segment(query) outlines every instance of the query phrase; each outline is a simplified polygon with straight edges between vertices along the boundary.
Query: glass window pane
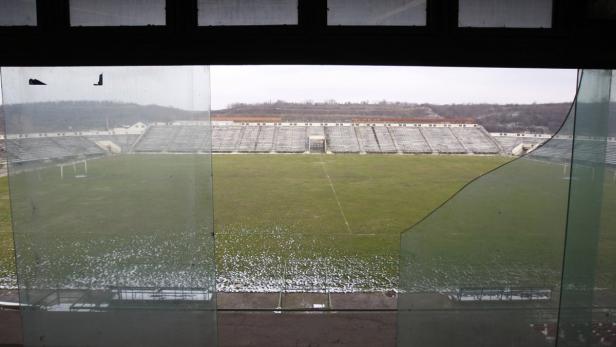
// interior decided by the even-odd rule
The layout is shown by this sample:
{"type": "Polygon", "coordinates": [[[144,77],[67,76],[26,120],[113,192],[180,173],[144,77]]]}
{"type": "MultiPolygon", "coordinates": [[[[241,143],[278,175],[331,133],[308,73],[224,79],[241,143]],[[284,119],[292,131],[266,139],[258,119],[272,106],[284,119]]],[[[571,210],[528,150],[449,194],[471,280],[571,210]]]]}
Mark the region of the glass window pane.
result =
{"type": "Polygon", "coordinates": [[[2,0],[0,3],[0,26],[33,26],[37,25],[36,4],[36,0],[2,0]]]}
{"type": "Polygon", "coordinates": [[[176,67],[72,67],[2,68],[1,72],[13,224],[18,279],[25,346],[216,346],[215,281],[209,111],[209,68],[201,66],[176,67]],[[189,142],[189,148],[169,148],[161,128],[179,144],[189,142]],[[148,137],[150,151],[133,150],[137,142],[148,137]]]}
{"type": "Polygon", "coordinates": [[[582,341],[609,341],[614,338],[610,328],[602,328],[602,324],[613,326],[613,317],[609,317],[607,308],[614,305],[613,289],[614,285],[613,248],[614,219],[612,213],[606,214],[606,208],[613,207],[614,195],[613,171],[606,162],[610,155],[607,139],[613,136],[614,119],[610,113],[611,104],[610,95],[612,72],[608,70],[583,70],[582,85],[576,103],[576,120],[571,172],[568,219],[563,269],[559,322],[559,346],[570,346],[582,341]],[[605,251],[611,251],[610,256],[605,251]]]}
{"type": "Polygon", "coordinates": [[[552,20],[552,0],[459,0],[459,10],[458,23],[459,27],[500,27],[523,28],[550,28],[552,20]]]}
{"type": "Polygon", "coordinates": [[[616,301],[612,293],[616,293],[616,258],[614,250],[616,246],[616,215],[613,211],[616,211],[616,70],[612,70],[611,91],[607,126],[603,123],[603,134],[607,134],[605,145],[605,166],[603,170],[603,184],[601,214],[600,218],[596,268],[595,272],[594,293],[593,297],[594,317],[599,317],[592,324],[594,329],[600,331],[599,339],[609,340],[613,334],[611,329],[604,329],[614,321],[613,310],[609,309],[615,306],[616,301]]]}
{"type": "Polygon", "coordinates": [[[202,26],[226,26],[249,25],[296,25],[298,22],[297,0],[199,0],[198,6],[199,10],[198,22],[202,26]]]}
{"type": "Polygon", "coordinates": [[[328,25],[367,26],[422,26],[426,25],[426,0],[328,0],[328,25]]]}
{"type": "Polygon", "coordinates": [[[541,331],[551,334],[557,321],[563,247],[566,224],[572,137],[575,113],[571,112],[561,128],[553,138],[543,144],[521,143],[515,147],[526,154],[474,180],[421,221],[402,234],[400,250],[400,286],[398,326],[398,341],[400,346],[544,346],[548,341],[541,331]]]}
{"type": "Polygon", "coordinates": [[[70,0],[70,17],[72,26],[135,26],[158,25],[165,25],[166,21],[165,8],[165,0],[70,0]]]}
{"type": "Polygon", "coordinates": [[[401,240],[399,317],[398,336],[400,345],[461,346],[494,345],[523,346],[545,346],[602,345],[614,340],[614,232],[613,207],[616,177],[613,166],[615,162],[614,83],[611,70],[585,70],[580,75],[579,91],[568,118],[554,137],[538,147],[531,145],[527,154],[479,178],[460,191],[441,207],[404,233],[401,240]]]}

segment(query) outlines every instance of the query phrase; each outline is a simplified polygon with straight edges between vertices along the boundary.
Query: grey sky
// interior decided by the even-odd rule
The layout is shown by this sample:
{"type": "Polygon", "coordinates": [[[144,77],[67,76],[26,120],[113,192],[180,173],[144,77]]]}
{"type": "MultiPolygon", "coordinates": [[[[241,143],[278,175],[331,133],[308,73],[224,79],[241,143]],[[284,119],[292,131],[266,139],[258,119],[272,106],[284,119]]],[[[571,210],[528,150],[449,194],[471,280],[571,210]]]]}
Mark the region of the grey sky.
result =
{"type": "Polygon", "coordinates": [[[247,103],[282,100],[289,101],[303,101],[307,100],[320,101],[332,99],[342,102],[367,100],[376,102],[381,100],[444,104],[453,103],[504,103],[571,102],[575,93],[576,70],[472,68],[411,67],[360,66],[211,66],[212,95],[212,109],[221,109],[234,102],[243,102],[247,103]]]}
{"type": "Polygon", "coordinates": [[[107,101],[135,103],[145,105],[150,104],[175,107],[187,110],[208,110],[210,101],[209,84],[209,68],[205,66],[168,66],[164,67],[2,67],[2,86],[3,102],[10,103],[56,101],[107,101]],[[30,78],[39,80],[47,84],[43,86],[34,86],[27,84],[30,78]],[[98,80],[98,76],[102,73],[104,77],[104,82],[102,86],[93,86],[98,80]]]}
{"type": "MultiPolygon", "coordinates": [[[[571,102],[575,92],[576,70],[472,68],[413,67],[359,66],[264,66],[211,66],[210,71],[212,109],[221,109],[234,102],[252,103],[281,100],[301,102],[306,100],[319,101],[329,100],[357,102],[367,100],[375,103],[382,100],[424,103],[502,103],[571,102]]],[[[192,110],[205,109],[208,105],[208,67],[173,67],[87,67],[65,68],[3,68],[4,100],[13,103],[28,101],[88,100],[105,100],[169,106],[192,110]],[[47,86],[28,86],[28,78],[37,78],[47,83],[47,86]],[[99,73],[104,73],[105,82],[103,87],[91,86],[97,79],[99,73]]]]}

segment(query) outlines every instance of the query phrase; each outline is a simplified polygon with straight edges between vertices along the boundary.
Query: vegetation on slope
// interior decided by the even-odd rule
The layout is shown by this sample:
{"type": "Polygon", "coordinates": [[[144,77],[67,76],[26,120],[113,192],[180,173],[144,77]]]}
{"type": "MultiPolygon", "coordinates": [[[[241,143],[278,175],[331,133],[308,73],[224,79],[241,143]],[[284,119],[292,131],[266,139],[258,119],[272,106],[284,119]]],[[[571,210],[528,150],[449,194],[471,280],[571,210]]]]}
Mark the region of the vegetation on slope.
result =
{"type": "MultiPolygon", "coordinates": [[[[560,125],[565,117],[570,103],[516,105],[474,104],[453,104],[449,105],[419,104],[395,102],[366,103],[291,103],[280,101],[275,103],[253,104],[235,104],[226,109],[213,111],[212,116],[241,116],[280,117],[285,121],[348,122],[360,118],[388,117],[393,118],[449,119],[472,118],[491,132],[518,132],[553,133],[560,125]]],[[[208,120],[208,112],[192,112],[168,107],[107,102],[83,102],[49,102],[0,106],[0,126],[5,123],[1,120],[6,116],[6,125],[10,133],[29,132],[61,132],[85,130],[101,130],[134,124],[139,121],[147,123],[158,122],[170,122],[182,120],[208,120]]]]}

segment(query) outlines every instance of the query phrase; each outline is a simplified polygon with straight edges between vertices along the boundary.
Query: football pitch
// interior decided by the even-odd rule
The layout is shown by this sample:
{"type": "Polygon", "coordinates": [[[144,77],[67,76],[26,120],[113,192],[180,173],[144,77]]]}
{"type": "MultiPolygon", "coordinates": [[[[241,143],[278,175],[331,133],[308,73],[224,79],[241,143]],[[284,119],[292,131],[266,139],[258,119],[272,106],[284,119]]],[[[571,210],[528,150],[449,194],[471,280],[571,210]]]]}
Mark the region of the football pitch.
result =
{"type": "MultiPolygon", "coordinates": [[[[401,234],[474,178],[512,159],[504,156],[428,155],[218,155],[212,156],[214,245],[205,236],[211,227],[208,223],[212,204],[208,198],[210,170],[208,156],[156,154],[115,156],[88,161],[88,177],[76,177],[69,168],[62,179],[56,166],[17,174],[13,180],[13,213],[18,223],[18,245],[31,250],[46,248],[43,256],[24,251],[20,265],[26,274],[45,278],[47,282],[37,284],[70,287],[118,285],[199,286],[209,269],[201,266],[202,273],[182,267],[216,257],[218,290],[227,291],[366,291],[395,289],[398,285],[398,262],[401,234]],[[171,259],[173,264],[162,263],[160,259],[171,259]]],[[[0,195],[0,248],[0,287],[14,285],[7,179],[2,177],[0,195]]],[[[494,244],[511,245],[525,257],[542,248],[533,239],[525,245],[519,245],[498,233],[494,244]]],[[[455,254],[456,245],[435,238],[423,242],[438,249],[423,250],[437,254],[445,248],[455,254]]],[[[484,239],[477,247],[488,243],[486,231],[478,231],[475,237],[484,239]]],[[[553,247],[556,252],[547,256],[557,259],[559,247],[553,247]]]]}

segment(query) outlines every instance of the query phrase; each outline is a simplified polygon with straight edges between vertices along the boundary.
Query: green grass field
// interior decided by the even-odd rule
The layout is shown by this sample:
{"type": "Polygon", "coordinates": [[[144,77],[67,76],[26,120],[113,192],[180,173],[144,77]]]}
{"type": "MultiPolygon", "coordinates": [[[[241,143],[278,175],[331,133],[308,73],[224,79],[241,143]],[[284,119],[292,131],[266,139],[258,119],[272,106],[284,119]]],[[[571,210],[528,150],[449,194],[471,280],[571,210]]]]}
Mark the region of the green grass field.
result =
{"type": "MultiPolygon", "coordinates": [[[[215,155],[213,159],[214,217],[219,288],[226,290],[319,290],[327,286],[341,290],[365,290],[395,288],[397,284],[400,234],[449,197],[471,179],[507,161],[507,157],[489,156],[304,155],[215,155]]],[[[39,285],[83,286],[126,285],[203,285],[203,273],[184,268],[201,261],[208,270],[207,260],[213,247],[206,236],[211,205],[207,198],[209,165],[203,157],[188,155],[130,155],[89,161],[88,178],[74,178],[67,169],[64,179],[60,179],[57,166],[19,174],[12,180],[18,248],[23,249],[20,264],[24,274],[31,274],[32,281],[45,278],[39,285]]],[[[2,285],[10,285],[13,264],[6,177],[1,194],[2,251],[0,277],[4,278],[2,285]]]]}
{"type": "MultiPolygon", "coordinates": [[[[206,156],[165,154],[117,156],[88,161],[88,177],[77,178],[68,166],[62,179],[56,166],[23,172],[12,178],[13,217],[16,231],[21,279],[32,287],[102,287],[110,285],[151,286],[212,286],[212,259],[216,259],[218,289],[225,291],[303,291],[307,290],[366,291],[399,288],[412,291],[444,290],[463,286],[504,286],[557,287],[560,279],[569,182],[561,164],[523,158],[479,179],[411,230],[407,230],[459,190],[467,182],[510,159],[498,156],[306,155],[213,155],[213,173],[206,156]],[[398,267],[401,241],[403,264],[398,267]],[[212,189],[214,200],[208,198],[212,189]]],[[[616,238],[608,227],[615,224],[616,177],[611,169],[606,174],[596,285],[610,288],[614,286],[616,238]]],[[[15,286],[13,248],[7,178],[0,178],[0,287],[15,286]]]]}
{"type": "Polygon", "coordinates": [[[393,288],[397,287],[400,234],[449,197],[465,183],[484,172],[506,161],[504,157],[351,155],[347,156],[251,155],[245,156],[214,156],[214,201],[219,265],[219,279],[229,288],[244,287],[246,278],[258,278],[252,282],[256,289],[284,287],[288,289],[335,287],[347,290],[367,290],[375,288],[393,288]]]}
{"type": "Polygon", "coordinates": [[[8,188],[8,177],[1,177],[0,180],[0,287],[11,286],[15,286],[15,266],[14,247],[11,228],[10,215],[10,204],[8,188]]]}
{"type": "Polygon", "coordinates": [[[420,223],[404,234],[401,240],[400,286],[403,291],[418,292],[448,291],[463,287],[479,288],[515,288],[526,287],[558,290],[561,284],[566,229],[578,230],[568,238],[569,257],[577,257],[576,261],[567,263],[569,270],[569,278],[582,278],[597,289],[616,290],[616,238],[613,227],[616,223],[616,215],[612,212],[616,206],[616,176],[613,169],[606,169],[601,177],[595,167],[578,164],[570,180],[568,167],[560,163],[537,160],[532,153],[478,179],[420,223]],[[603,185],[602,189],[591,188],[593,178],[603,185]],[[590,189],[595,189],[594,195],[587,195],[590,189]],[[592,199],[593,207],[585,209],[592,199]],[[602,211],[594,210],[601,205],[602,211]],[[594,221],[600,222],[594,227],[594,221]]]}

